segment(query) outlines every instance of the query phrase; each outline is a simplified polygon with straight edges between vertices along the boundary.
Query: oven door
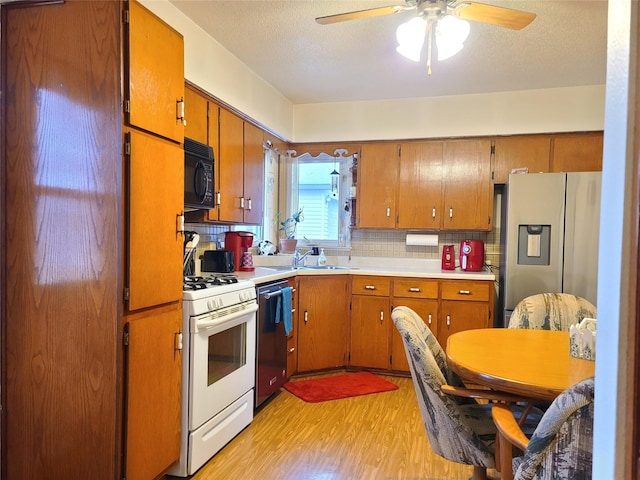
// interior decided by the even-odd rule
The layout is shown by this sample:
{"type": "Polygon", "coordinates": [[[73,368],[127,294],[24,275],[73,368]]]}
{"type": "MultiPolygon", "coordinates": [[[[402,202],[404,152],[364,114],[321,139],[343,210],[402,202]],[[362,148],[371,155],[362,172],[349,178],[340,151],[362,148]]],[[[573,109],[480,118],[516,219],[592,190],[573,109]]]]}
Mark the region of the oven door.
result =
{"type": "Polygon", "coordinates": [[[189,429],[194,430],[254,387],[255,383],[256,313],[258,307],[255,302],[243,304],[244,309],[238,312],[238,306],[229,308],[229,312],[213,312],[191,318],[191,337],[190,366],[189,429]]]}

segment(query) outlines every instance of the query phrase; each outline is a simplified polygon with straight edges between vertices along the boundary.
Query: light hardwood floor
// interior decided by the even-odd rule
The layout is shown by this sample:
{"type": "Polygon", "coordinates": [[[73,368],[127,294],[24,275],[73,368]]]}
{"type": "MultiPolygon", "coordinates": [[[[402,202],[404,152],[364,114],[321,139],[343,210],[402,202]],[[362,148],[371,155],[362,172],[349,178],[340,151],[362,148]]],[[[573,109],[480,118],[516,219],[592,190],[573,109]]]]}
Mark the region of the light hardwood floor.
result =
{"type": "MultiPolygon", "coordinates": [[[[471,467],[446,461],[432,452],[424,429],[411,379],[399,377],[382,376],[400,386],[400,390],[320,403],[306,403],[283,389],[273,400],[257,413],[252,423],[194,475],[193,480],[408,480],[426,480],[437,479],[468,480],[473,472],[471,467]]],[[[487,473],[492,478],[500,478],[494,469],[487,473]]]]}

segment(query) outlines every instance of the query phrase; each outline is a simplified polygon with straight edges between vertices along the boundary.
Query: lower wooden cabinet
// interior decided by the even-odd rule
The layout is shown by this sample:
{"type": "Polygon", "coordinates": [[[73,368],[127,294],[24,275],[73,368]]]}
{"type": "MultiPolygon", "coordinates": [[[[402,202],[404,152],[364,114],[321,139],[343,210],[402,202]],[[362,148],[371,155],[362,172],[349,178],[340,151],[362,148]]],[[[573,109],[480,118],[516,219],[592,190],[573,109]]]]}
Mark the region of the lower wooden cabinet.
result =
{"type": "Polygon", "coordinates": [[[443,349],[446,349],[447,339],[452,334],[461,331],[476,328],[490,328],[494,322],[491,317],[493,308],[494,295],[492,282],[484,281],[441,281],[440,312],[437,337],[443,349]]]}
{"type": "Polygon", "coordinates": [[[386,369],[390,368],[389,338],[390,326],[392,322],[390,315],[390,297],[357,295],[352,295],[351,323],[350,364],[352,366],[386,369]]]}
{"type": "Polygon", "coordinates": [[[298,364],[297,368],[299,372],[341,367],[346,366],[347,336],[349,325],[349,275],[315,275],[313,276],[300,276],[298,284],[298,364]]]}

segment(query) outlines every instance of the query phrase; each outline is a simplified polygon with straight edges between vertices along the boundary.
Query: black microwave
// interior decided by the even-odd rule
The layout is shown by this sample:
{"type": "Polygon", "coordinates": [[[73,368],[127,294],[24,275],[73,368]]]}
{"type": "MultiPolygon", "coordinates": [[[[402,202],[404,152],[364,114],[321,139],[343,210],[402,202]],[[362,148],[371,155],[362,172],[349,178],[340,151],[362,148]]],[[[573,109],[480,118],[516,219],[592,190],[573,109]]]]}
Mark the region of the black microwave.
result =
{"type": "Polygon", "coordinates": [[[185,162],[184,167],[184,208],[207,209],[213,209],[215,206],[214,177],[214,155],[212,147],[186,137],[185,136],[184,141],[185,162]]]}

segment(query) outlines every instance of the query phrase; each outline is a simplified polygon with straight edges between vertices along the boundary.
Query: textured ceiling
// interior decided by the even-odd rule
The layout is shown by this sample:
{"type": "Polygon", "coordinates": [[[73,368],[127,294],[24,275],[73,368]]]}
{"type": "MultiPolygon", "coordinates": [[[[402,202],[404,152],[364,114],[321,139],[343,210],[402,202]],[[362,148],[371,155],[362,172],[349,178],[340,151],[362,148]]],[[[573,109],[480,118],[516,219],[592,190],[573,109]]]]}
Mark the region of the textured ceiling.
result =
{"type": "Polygon", "coordinates": [[[525,29],[516,31],[471,21],[471,32],[461,53],[443,62],[433,61],[432,76],[427,75],[425,61],[413,63],[396,52],[395,31],[398,25],[415,15],[414,11],[326,25],[318,25],[314,19],[321,16],[383,6],[403,4],[403,0],[295,0],[291,1],[255,0],[171,0],[171,2],[251,69],[295,104],[438,96],[586,85],[601,85],[605,83],[606,54],[607,2],[603,0],[575,0],[483,1],[490,4],[537,13],[537,18],[525,29]]]}

